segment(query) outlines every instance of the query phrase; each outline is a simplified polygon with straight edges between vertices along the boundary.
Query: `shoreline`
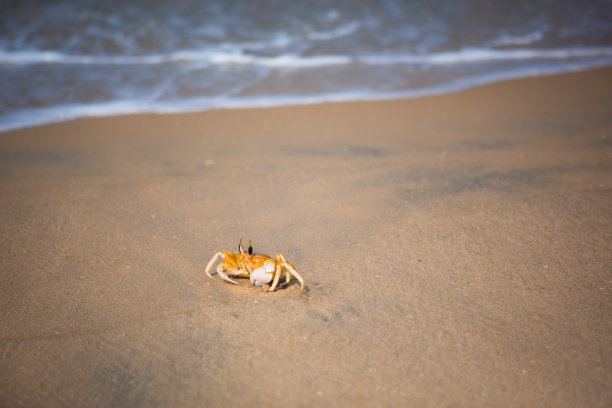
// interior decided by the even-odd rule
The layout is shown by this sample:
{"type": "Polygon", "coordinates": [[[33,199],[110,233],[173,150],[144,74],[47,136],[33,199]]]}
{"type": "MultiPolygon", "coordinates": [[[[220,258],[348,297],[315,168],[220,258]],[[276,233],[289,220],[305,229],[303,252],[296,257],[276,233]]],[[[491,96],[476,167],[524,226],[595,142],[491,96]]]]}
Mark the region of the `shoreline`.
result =
{"type": "Polygon", "coordinates": [[[612,67],[611,62],[577,62],[564,67],[544,69],[528,67],[509,73],[491,74],[476,78],[464,78],[428,88],[376,94],[353,92],[311,96],[307,95],[265,96],[243,98],[229,101],[222,98],[201,98],[189,103],[150,104],[149,102],[135,100],[131,101],[103,102],[92,104],[62,105],[39,108],[31,108],[6,114],[10,122],[12,117],[13,124],[5,125],[0,122],[0,133],[71,121],[86,118],[106,118],[135,115],[159,115],[192,114],[223,110],[285,108],[333,103],[374,102],[407,100],[454,94],[485,86],[511,81],[585,72],[612,67]],[[39,123],[22,123],[23,116],[40,116],[39,123]],[[177,108],[177,106],[186,105],[192,107],[177,108]]]}
{"type": "Polygon", "coordinates": [[[612,66],[583,72],[512,80],[449,94],[412,99],[210,111],[180,114],[148,114],[87,118],[0,133],[0,220],[2,224],[0,268],[0,401],[3,405],[172,406],[609,406],[612,401],[612,323],[610,238],[612,234],[612,95],[612,66]],[[296,282],[269,294],[241,279],[238,286],[205,276],[203,269],[214,253],[225,248],[235,251],[239,239],[252,240],[256,252],[284,254],[306,281],[303,297],[296,282]]]}

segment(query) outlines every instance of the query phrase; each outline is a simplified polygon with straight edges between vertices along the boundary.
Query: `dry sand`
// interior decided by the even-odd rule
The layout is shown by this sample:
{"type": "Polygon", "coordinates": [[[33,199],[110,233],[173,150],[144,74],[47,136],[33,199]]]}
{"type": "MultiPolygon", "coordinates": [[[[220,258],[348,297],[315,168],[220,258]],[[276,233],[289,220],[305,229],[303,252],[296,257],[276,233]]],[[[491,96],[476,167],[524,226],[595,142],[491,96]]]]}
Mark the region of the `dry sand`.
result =
{"type": "Polygon", "coordinates": [[[219,111],[179,115],[146,115],[84,119],[0,134],[0,274],[0,405],[113,407],[130,406],[391,406],[612,406],[612,68],[589,72],[511,81],[449,95],[402,101],[327,104],[298,107],[219,111]],[[297,283],[270,294],[243,281],[237,286],[205,277],[203,268],[215,251],[236,249],[240,237],[253,240],[255,250],[273,255],[281,251],[306,279],[307,291],[300,297],[297,283]]]}

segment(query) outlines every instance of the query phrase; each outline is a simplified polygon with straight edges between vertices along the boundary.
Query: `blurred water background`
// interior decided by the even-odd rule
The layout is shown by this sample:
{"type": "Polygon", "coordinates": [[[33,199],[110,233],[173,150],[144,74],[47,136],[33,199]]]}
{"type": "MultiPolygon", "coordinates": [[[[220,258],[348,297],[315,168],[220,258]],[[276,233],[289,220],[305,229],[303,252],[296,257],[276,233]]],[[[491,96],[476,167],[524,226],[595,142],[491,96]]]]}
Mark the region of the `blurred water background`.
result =
{"type": "Polygon", "coordinates": [[[585,69],[612,64],[612,1],[523,0],[503,1],[467,0],[441,1],[240,1],[126,0],[0,1],[0,131],[90,115],[107,115],[143,112],[182,112],[221,108],[284,105],[333,101],[399,98],[450,92],[489,82],[518,77],[585,69]]]}

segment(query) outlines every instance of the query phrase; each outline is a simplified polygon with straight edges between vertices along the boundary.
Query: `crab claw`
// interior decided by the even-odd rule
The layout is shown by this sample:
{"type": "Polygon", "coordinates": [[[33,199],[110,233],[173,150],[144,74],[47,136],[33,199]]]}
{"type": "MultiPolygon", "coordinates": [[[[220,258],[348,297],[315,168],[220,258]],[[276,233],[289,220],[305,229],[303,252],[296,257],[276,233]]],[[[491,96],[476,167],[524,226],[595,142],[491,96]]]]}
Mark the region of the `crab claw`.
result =
{"type": "Polygon", "coordinates": [[[256,286],[261,286],[265,283],[269,283],[272,279],[274,275],[275,267],[275,262],[267,262],[260,267],[256,269],[251,273],[250,278],[251,283],[256,286]]]}

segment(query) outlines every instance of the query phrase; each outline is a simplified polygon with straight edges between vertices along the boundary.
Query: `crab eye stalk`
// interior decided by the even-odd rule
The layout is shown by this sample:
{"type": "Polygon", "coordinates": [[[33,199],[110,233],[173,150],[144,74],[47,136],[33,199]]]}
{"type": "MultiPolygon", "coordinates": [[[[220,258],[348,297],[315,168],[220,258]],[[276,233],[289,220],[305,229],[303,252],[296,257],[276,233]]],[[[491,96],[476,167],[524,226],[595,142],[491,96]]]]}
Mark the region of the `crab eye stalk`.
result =
{"type": "Polygon", "coordinates": [[[244,253],[244,250],[242,244],[242,237],[240,240],[239,246],[238,250],[239,248],[239,253],[244,253]]]}
{"type": "Polygon", "coordinates": [[[250,240],[249,242],[249,246],[248,251],[249,255],[252,255],[253,254],[253,250],[252,245],[250,240]]]}

